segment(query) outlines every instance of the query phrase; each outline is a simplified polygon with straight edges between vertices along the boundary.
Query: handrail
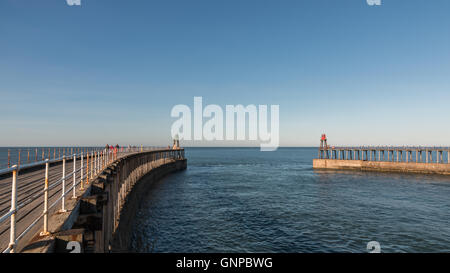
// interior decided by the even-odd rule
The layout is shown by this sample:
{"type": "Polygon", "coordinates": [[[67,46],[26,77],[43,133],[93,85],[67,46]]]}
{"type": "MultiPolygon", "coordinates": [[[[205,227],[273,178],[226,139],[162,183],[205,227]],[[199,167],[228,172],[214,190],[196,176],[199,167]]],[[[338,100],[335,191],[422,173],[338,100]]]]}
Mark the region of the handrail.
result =
{"type": "MultiPolygon", "coordinates": [[[[21,164],[17,164],[8,168],[0,169],[0,175],[6,174],[7,173],[11,173],[14,169],[18,170],[44,165],[47,160],[48,160],[50,164],[54,163],[59,162],[65,157],[67,157],[70,155],[65,155],[52,159],[49,158],[38,161],[31,163],[21,164]]],[[[119,148],[118,153],[127,153],[145,151],[160,149],[167,149],[167,147],[147,147],[141,146],[143,147],[125,147],[119,148]]],[[[92,152],[97,152],[104,151],[107,149],[105,148],[96,148],[91,150],[87,150],[86,154],[92,152]]],[[[73,153],[72,155],[76,154],[78,159],[78,157],[84,152],[79,152],[81,153],[73,153]]]]}
{"type": "Polygon", "coordinates": [[[343,149],[351,150],[349,149],[376,150],[385,150],[390,149],[390,150],[394,149],[403,150],[424,150],[441,151],[441,150],[445,151],[450,150],[450,147],[442,146],[432,146],[434,147],[428,146],[335,146],[329,145],[326,147],[322,147],[318,149],[325,150],[327,150],[336,149],[334,150],[343,149]]]}

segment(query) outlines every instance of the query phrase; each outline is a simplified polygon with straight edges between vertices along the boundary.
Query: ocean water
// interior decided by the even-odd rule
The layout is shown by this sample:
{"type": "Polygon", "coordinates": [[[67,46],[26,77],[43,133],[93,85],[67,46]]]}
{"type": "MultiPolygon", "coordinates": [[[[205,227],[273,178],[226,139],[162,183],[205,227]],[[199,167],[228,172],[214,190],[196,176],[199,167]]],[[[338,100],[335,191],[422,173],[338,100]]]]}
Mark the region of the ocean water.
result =
{"type": "Polygon", "coordinates": [[[261,152],[255,148],[187,148],[188,170],[170,175],[153,185],[143,201],[133,224],[132,251],[139,252],[342,252],[367,252],[367,244],[371,241],[379,242],[382,252],[450,252],[450,177],[430,175],[346,171],[320,171],[312,169],[312,160],[317,154],[317,148],[281,148],[274,152],[261,152]]]}

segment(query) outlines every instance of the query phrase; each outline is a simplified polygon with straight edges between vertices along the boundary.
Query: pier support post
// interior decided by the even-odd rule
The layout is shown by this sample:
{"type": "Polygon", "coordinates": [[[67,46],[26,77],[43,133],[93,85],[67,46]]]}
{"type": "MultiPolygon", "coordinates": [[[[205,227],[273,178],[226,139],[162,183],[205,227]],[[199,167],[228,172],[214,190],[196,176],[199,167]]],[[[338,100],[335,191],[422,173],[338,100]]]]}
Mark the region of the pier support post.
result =
{"type": "Polygon", "coordinates": [[[45,236],[49,235],[48,228],[48,176],[49,164],[48,159],[45,166],[45,172],[44,191],[44,198],[43,225],[43,230],[40,234],[41,236],[45,236]]]}
{"type": "Polygon", "coordinates": [[[83,179],[84,169],[83,171],[84,165],[84,158],[83,158],[84,156],[82,152],[81,153],[81,160],[80,175],[80,184],[81,190],[84,190],[83,179]]]}
{"type": "Polygon", "coordinates": [[[65,169],[66,164],[66,160],[65,156],[63,156],[62,171],[62,193],[61,191],[62,198],[62,202],[61,200],[62,206],[60,212],[66,212],[65,205],[65,192],[66,192],[65,188],[66,178],[65,179],[66,171],[66,167],[65,169]]]}
{"type": "MultiPolygon", "coordinates": [[[[17,169],[14,169],[13,172],[12,176],[13,176],[11,192],[11,207],[10,211],[14,212],[12,213],[10,217],[10,244],[9,242],[10,253],[14,253],[15,252],[15,248],[16,242],[15,244],[16,238],[16,218],[17,198],[17,169]]],[[[16,167],[18,166],[14,166],[12,167],[16,167]]]]}
{"type": "Polygon", "coordinates": [[[76,199],[76,156],[74,153],[73,158],[73,193],[72,198],[75,199],[76,199]]]}

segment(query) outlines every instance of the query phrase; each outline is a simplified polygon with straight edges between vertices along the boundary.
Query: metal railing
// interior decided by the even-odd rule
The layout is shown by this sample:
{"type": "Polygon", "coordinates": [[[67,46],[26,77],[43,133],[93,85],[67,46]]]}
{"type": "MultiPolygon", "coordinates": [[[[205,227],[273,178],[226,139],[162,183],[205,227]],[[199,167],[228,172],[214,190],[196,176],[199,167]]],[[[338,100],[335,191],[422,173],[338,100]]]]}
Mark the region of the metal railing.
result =
{"type": "Polygon", "coordinates": [[[450,164],[450,147],[438,146],[440,147],[422,146],[403,146],[399,147],[393,146],[363,146],[357,147],[335,146],[327,146],[319,148],[318,157],[320,159],[356,160],[373,161],[399,162],[414,163],[427,163],[450,164]],[[447,159],[443,156],[446,155],[447,159]],[[415,154],[415,160],[413,157],[415,154]]]}
{"type": "MultiPolygon", "coordinates": [[[[33,163],[42,162],[46,159],[52,160],[61,159],[63,155],[81,154],[82,153],[86,154],[91,151],[99,150],[99,148],[89,147],[30,147],[28,148],[19,147],[15,148],[7,148],[7,155],[0,154],[0,170],[10,168],[14,165],[21,167],[23,165],[27,165],[33,163]]],[[[119,152],[132,151],[139,151],[142,149],[146,149],[150,148],[155,149],[156,147],[133,146],[123,147],[119,147],[119,152]]],[[[159,148],[163,148],[165,147],[157,147],[159,148]]]]}
{"type": "MultiPolygon", "coordinates": [[[[14,253],[18,242],[42,219],[43,219],[43,227],[40,235],[45,236],[50,234],[48,225],[49,211],[61,202],[61,208],[58,212],[66,212],[66,198],[72,190],[72,198],[76,200],[76,189],[79,184],[82,192],[88,184],[110,164],[122,156],[134,153],[160,149],[156,147],[129,147],[128,148],[103,150],[98,149],[68,156],[63,156],[52,160],[46,159],[42,161],[21,166],[16,165],[0,171],[0,175],[7,175],[11,173],[11,198],[10,211],[0,217],[0,224],[9,219],[10,223],[9,231],[10,231],[9,242],[8,247],[1,252],[5,253],[14,253]],[[31,195],[27,196],[19,204],[17,198],[18,193],[19,171],[22,169],[35,168],[41,167],[45,167],[43,189],[31,195]],[[17,221],[16,217],[18,212],[26,206],[39,198],[43,198],[43,208],[42,213],[17,236],[17,221]],[[51,164],[62,164],[62,173],[61,178],[49,184],[49,168],[51,164]],[[59,197],[49,205],[49,192],[59,185],[61,185],[61,193],[59,197]],[[66,174],[66,164],[68,159],[73,161],[73,170],[66,174]],[[68,189],[66,183],[72,180],[72,184],[68,189]],[[79,162],[79,166],[77,169],[77,162],[79,162]]],[[[35,209],[35,206],[30,209],[35,209]]]]}

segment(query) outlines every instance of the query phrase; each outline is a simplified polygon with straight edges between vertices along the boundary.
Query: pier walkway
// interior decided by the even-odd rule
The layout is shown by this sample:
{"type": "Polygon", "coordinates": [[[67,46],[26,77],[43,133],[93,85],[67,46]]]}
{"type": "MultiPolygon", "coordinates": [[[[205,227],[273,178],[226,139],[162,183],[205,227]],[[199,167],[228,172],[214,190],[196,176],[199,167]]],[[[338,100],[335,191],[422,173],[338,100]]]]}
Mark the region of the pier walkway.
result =
{"type": "MultiPolygon", "coordinates": [[[[103,149],[97,149],[85,150],[80,153],[23,165],[19,167],[16,165],[6,169],[0,170],[0,251],[6,253],[19,251],[33,238],[37,236],[45,236],[50,234],[48,223],[49,216],[57,214],[64,215],[68,210],[68,206],[71,210],[75,203],[102,171],[115,162],[122,158],[135,154],[147,153],[153,151],[157,154],[158,150],[165,153],[159,157],[168,158],[176,153],[170,153],[167,148],[141,148],[113,149],[109,150],[103,149]]],[[[184,150],[178,149],[183,152],[184,157],[184,150]]]]}

